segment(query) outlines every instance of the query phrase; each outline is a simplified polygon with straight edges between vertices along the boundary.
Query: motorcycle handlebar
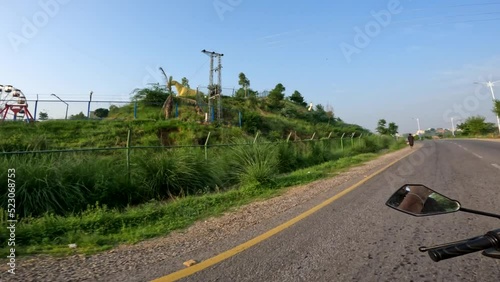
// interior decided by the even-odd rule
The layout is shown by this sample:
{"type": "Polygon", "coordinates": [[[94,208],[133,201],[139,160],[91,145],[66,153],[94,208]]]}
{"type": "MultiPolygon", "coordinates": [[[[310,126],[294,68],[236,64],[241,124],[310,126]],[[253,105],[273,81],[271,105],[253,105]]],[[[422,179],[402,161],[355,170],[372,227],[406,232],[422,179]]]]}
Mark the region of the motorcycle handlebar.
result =
{"type": "Polygon", "coordinates": [[[452,244],[442,247],[429,250],[428,253],[432,260],[436,262],[442,260],[451,258],[475,252],[480,251],[491,248],[496,248],[500,247],[500,229],[491,231],[483,236],[475,237],[468,240],[464,242],[452,244]]]}

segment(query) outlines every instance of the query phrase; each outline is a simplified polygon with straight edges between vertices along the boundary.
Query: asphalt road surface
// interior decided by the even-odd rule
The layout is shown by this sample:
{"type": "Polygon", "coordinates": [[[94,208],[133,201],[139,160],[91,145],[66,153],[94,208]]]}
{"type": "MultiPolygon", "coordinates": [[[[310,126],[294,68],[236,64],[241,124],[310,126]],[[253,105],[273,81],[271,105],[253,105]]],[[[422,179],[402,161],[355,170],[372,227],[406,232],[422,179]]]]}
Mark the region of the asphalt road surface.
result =
{"type": "Polygon", "coordinates": [[[423,148],[379,174],[344,196],[290,227],[238,254],[184,278],[180,281],[473,281],[500,281],[500,261],[483,256],[479,252],[434,263],[427,254],[418,251],[419,246],[430,246],[459,240],[485,234],[489,230],[500,228],[500,220],[463,212],[427,217],[415,217],[393,210],[384,204],[394,191],[406,183],[420,183],[461,202],[463,207],[496,213],[500,213],[500,142],[461,140],[425,141],[423,148]]]}

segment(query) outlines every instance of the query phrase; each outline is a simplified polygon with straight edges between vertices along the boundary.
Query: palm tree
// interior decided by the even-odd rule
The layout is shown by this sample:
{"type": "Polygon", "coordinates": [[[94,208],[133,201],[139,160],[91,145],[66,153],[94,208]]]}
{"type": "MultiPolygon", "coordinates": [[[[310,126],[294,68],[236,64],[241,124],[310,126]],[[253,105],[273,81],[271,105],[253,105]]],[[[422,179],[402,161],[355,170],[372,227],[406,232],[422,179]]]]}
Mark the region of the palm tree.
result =
{"type": "Polygon", "coordinates": [[[162,107],[162,111],[164,112],[165,118],[165,119],[169,119],[173,108],[173,101],[172,88],[172,83],[171,83],[173,78],[172,76],[168,77],[162,67],[159,68],[160,72],[161,71],[165,78],[166,82],[166,87],[169,94],[162,107]]]}

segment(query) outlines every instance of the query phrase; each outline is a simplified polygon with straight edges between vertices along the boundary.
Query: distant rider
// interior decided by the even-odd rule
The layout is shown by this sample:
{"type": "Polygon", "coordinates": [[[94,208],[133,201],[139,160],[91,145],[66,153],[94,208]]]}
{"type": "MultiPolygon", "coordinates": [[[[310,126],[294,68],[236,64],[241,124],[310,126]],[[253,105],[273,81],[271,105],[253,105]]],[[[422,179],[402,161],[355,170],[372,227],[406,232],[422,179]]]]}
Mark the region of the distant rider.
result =
{"type": "Polygon", "coordinates": [[[413,147],[414,143],[414,138],[411,133],[408,135],[408,143],[411,149],[413,147]]]}

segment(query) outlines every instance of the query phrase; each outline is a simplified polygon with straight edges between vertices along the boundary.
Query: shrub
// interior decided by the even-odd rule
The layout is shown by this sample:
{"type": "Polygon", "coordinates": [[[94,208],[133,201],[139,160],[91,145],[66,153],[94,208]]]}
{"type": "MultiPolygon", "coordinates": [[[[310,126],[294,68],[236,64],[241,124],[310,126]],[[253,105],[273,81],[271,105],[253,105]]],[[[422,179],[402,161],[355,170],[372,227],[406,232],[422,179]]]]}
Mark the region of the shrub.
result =
{"type": "Polygon", "coordinates": [[[261,185],[268,185],[272,184],[272,180],[278,171],[279,160],[278,157],[278,148],[276,144],[252,144],[248,145],[235,146],[230,148],[231,152],[230,164],[232,168],[231,173],[233,177],[237,179],[240,185],[252,185],[256,184],[261,185]]]}
{"type": "Polygon", "coordinates": [[[153,154],[152,156],[145,156],[141,158],[136,158],[137,166],[134,171],[137,171],[136,179],[141,179],[149,195],[160,198],[169,198],[213,191],[220,187],[220,173],[214,161],[210,160],[205,160],[201,151],[190,149],[176,149],[153,154]]]}
{"type": "MultiPolygon", "coordinates": [[[[17,211],[21,217],[32,215],[36,216],[46,213],[64,214],[83,211],[89,203],[102,202],[114,207],[122,207],[132,202],[140,202],[140,191],[129,186],[127,181],[125,164],[118,164],[115,156],[101,156],[97,158],[90,155],[64,153],[66,154],[22,155],[3,157],[0,161],[1,167],[11,167],[16,169],[16,195],[17,211]]],[[[8,191],[2,186],[0,193],[3,203],[7,203],[6,199],[8,191]]],[[[7,183],[7,170],[1,170],[0,177],[2,182],[7,183]]]]}

